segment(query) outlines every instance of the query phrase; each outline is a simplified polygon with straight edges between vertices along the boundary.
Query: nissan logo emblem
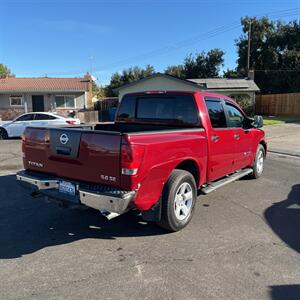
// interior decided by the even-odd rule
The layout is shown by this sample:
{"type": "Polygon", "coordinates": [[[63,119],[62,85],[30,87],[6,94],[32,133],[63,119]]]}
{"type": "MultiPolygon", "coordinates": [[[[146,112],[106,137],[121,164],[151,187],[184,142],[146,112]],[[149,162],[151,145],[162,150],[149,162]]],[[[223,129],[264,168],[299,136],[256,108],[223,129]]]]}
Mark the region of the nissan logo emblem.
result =
{"type": "Polygon", "coordinates": [[[61,144],[65,145],[66,144],[68,143],[69,139],[69,138],[66,134],[62,134],[60,137],[60,140],[61,144]]]}

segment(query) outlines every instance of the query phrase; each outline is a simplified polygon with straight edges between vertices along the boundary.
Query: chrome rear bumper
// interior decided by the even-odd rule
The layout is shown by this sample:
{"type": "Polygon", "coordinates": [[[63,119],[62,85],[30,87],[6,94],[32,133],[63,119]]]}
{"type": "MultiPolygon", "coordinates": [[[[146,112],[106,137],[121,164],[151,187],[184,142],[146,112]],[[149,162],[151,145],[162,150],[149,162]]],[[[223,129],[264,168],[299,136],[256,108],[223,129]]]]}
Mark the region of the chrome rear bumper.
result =
{"type": "Polygon", "coordinates": [[[74,196],[66,195],[60,192],[59,191],[59,182],[66,179],[55,178],[51,176],[42,175],[38,173],[19,171],[16,175],[17,180],[21,183],[25,183],[26,187],[51,199],[51,198],[65,202],[70,202],[73,204],[80,204],[99,210],[103,213],[114,213],[118,215],[127,211],[131,206],[133,200],[134,200],[136,193],[135,191],[126,191],[115,189],[108,187],[108,191],[98,191],[90,190],[81,186],[81,183],[70,180],[76,187],[76,193],[74,196]]]}
{"type": "Polygon", "coordinates": [[[53,188],[58,189],[59,184],[59,180],[47,179],[42,179],[26,174],[26,172],[25,171],[21,171],[16,174],[17,180],[28,183],[36,187],[40,190],[53,189],[53,188]]]}

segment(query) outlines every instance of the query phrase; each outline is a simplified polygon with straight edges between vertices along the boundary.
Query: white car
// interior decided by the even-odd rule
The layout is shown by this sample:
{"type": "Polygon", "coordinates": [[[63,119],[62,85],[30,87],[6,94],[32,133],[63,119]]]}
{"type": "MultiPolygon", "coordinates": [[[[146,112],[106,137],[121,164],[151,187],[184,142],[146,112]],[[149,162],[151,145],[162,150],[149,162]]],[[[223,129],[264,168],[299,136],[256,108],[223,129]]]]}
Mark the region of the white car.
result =
{"type": "Polygon", "coordinates": [[[54,113],[40,112],[33,112],[29,113],[23,114],[12,121],[4,122],[0,123],[0,140],[13,137],[20,137],[24,132],[27,126],[50,126],[73,125],[77,125],[81,123],[79,119],[61,116],[54,113]]]}

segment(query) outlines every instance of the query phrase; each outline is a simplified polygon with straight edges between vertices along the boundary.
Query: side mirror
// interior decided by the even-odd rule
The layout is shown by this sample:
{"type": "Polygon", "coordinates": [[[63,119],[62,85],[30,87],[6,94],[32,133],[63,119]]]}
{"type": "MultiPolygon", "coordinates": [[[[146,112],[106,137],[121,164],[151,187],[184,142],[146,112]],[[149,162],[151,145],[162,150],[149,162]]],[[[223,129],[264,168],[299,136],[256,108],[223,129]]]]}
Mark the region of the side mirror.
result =
{"type": "Polygon", "coordinates": [[[253,126],[255,128],[262,128],[263,126],[263,117],[259,115],[255,115],[254,117],[253,126]]]}

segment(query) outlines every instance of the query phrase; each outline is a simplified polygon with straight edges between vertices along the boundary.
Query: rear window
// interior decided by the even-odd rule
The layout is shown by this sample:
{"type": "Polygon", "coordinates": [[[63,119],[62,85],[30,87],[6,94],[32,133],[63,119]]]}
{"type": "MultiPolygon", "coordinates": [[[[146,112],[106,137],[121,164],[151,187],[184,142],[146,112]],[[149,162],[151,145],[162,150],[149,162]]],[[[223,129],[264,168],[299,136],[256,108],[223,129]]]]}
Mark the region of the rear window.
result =
{"type": "Polygon", "coordinates": [[[198,111],[193,98],[191,95],[169,95],[165,96],[155,95],[136,97],[132,96],[125,96],[122,101],[118,112],[117,121],[134,122],[132,121],[152,122],[171,123],[187,125],[199,125],[199,120],[198,111]]]}
{"type": "Polygon", "coordinates": [[[136,102],[136,98],[131,96],[125,96],[122,100],[118,111],[117,120],[120,121],[125,121],[129,122],[134,121],[135,117],[135,110],[136,102]]]}
{"type": "Polygon", "coordinates": [[[35,118],[33,119],[38,120],[52,120],[56,119],[55,117],[50,115],[44,114],[35,114],[35,118]]]}

